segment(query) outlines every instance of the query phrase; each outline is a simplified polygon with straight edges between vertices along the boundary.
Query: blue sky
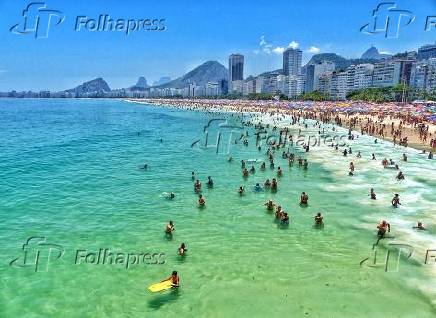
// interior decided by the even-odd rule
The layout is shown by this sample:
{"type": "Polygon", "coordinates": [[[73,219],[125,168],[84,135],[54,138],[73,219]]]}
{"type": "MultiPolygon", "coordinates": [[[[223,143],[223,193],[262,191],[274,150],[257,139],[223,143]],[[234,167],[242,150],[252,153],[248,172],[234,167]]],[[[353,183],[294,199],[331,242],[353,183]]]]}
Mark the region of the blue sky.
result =
{"type": "Polygon", "coordinates": [[[358,57],[372,44],[382,51],[391,53],[412,50],[425,43],[433,43],[436,39],[436,27],[428,31],[424,31],[426,16],[436,16],[436,0],[410,0],[396,1],[397,8],[410,11],[417,17],[411,24],[401,29],[398,38],[386,38],[381,34],[371,35],[360,33],[360,27],[372,21],[372,12],[381,1],[341,1],[246,0],[232,1],[153,0],[133,1],[98,0],[90,1],[45,1],[48,9],[59,10],[64,14],[65,20],[57,26],[51,26],[47,39],[35,39],[33,34],[23,35],[12,34],[9,30],[12,26],[23,21],[22,11],[32,1],[10,0],[0,0],[0,91],[12,90],[60,90],[70,88],[97,77],[103,77],[112,88],[128,87],[135,83],[139,76],[145,76],[150,84],[162,76],[178,77],[205,61],[216,60],[227,66],[228,55],[236,52],[244,54],[246,62],[245,77],[281,67],[281,51],[290,45],[298,45],[303,51],[303,61],[307,62],[315,52],[334,52],[348,58],[358,57]],[[101,14],[107,14],[116,19],[165,19],[166,30],[161,32],[151,31],[136,31],[127,36],[122,32],[106,32],[74,31],[77,15],[96,19],[101,14]]]}

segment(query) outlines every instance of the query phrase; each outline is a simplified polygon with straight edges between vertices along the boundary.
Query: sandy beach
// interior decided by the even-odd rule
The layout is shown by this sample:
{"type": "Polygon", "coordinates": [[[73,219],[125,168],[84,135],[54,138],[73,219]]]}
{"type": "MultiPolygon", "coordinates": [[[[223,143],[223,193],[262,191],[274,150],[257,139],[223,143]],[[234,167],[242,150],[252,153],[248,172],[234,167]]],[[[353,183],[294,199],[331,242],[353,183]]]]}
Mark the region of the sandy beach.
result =
{"type": "Polygon", "coordinates": [[[126,101],[148,104],[206,111],[226,111],[244,113],[252,112],[289,115],[307,119],[312,119],[326,123],[331,123],[382,139],[394,142],[396,144],[434,153],[436,149],[436,119],[434,114],[430,113],[424,107],[409,104],[403,105],[392,103],[374,104],[376,103],[314,102],[262,101],[240,100],[180,99],[129,99],[126,101]]]}

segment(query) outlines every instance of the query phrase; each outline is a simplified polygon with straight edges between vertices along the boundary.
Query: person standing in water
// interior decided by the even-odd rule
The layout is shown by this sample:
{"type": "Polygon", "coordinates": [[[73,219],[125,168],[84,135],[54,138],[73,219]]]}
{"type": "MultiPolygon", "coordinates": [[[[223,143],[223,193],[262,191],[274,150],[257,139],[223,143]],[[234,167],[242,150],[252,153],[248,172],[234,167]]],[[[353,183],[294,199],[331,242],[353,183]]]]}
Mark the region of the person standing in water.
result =
{"type": "Polygon", "coordinates": [[[370,193],[370,197],[372,200],[376,200],[376,193],[375,193],[373,188],[371,188],[370,193]]]}
{"type": "Polygon", "coordinates": [[[395,194],[393,199],[391,201],[393,207],[398,208],[399,205],[401,205],[400,201],[399,194],[395,194]]]}
{"type": "Polygon", "coordinates": [[[187,247],[186,249],[185,243],[182,243],[180,247],[178,249],[178,254],[181,256],[185,256],[186,251],[187,253],[187,247]]]}
{"type": "Polygon", "coordinates": [[[321,213],[319,211],[315,217],[314,216],[315,225],[318,226],[323,226],[323,217],[321,213]]]}
{"type": "Polygon", "coordinates": [[[173,289],[174,288],[176,288],[180,286],[180,280],[177,271],[173,271],[171,275],[171,276],[166,279],[162,280],[161,282],[171,281],[173,289]]]}
{"type": "Polygon", "coordinates": [[[308,195],[304,192],[303,191],[300,197],[300,205],[308,205],[308,199],[309,199],[308,195]]]}
{"type": "Polygon", "coordinates": [[[175,229],[173,222],[170,219],[169,224],[166,225],[165,229],[165,233],[168,235],[172,235],[172,233],[175,229]]]}
{"type": "Polygon", "coordinates": [[[200,194],[199,197],[198,203],[200,207],[201,207],[205,206],[206,202],[204,198],[203,199],[203,195],[200,194]]]}

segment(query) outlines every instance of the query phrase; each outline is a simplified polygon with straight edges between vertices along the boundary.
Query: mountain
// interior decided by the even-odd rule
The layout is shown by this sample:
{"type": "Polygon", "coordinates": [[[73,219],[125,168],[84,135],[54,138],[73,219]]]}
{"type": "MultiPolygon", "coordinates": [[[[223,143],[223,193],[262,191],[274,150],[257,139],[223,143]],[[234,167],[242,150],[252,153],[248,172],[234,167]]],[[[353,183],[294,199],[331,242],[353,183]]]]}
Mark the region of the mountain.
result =
{"type": "Polygon", "coordinates": [[[130,90],[143,90],[149,87],[149,86],[145,77],[141,76],[138,80],[136,84],[134,86],[130,87],[130,90]]]}
{"type": "Polygon", "coordinates": [[[364,59],[381,60],[379,59],[388,58],[392,56],[389,54],[381,54],[376,47],[372,46],[368,49],[368,50],[363,53],[361,58],[364,59]]]}
{"type": "Polygon", "coordinates": [[[83,94],[94,93],[103,92],[107,92],[111,91],[111,90],[106,81],[105,82],[103,78],[98,78],[84,83],[74,88],[66,90],[66,92],[71,93],[75,93],[79,95],[83,94]]]}
{"type": "Polygon", "coordinates": [[[161,77],[158,81],[154,81],[153,84],[153,86],[157,86],[165,84],[171,81],[171,78],[169,77],[161,77]]]}
{"type": "Polygon", "coordinates": [[[219,82],[222,80],[228,80],[228,71],[223,65],[216,61],[209,61],[202,64],[194,69],[183,76],[164,84],[157,86],[159,88],[182,88],[187,86],[192,83],[194,83],[199,86],[205,85],[209,82],[219,82]]]}
{"type": "Polygon", "coordinates": [[[366,63],[374,63],[374,59],[362,59],[364,58],[358,59],[347,59],[334,53],[320,53],[322,54],[317,54],[312,56],[311,60],[305,65],[314,64],[324,61],[329,61],[335,63],[335,69],[338,70],[344,70],[351,65],[355,64],[354,65],[366,63]]]}

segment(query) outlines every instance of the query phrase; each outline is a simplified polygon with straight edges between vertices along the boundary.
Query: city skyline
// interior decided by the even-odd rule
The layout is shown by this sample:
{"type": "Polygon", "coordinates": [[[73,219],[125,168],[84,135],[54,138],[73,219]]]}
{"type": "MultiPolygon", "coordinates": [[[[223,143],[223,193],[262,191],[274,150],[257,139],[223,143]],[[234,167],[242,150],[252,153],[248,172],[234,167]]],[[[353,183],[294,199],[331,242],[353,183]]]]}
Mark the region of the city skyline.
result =
{"type": "Polygon", "coordinates": [[[289,47],[297,47],[302,50],[302,64],[306,63],[313,54],[331,52],[347,58],[358,58],[372,44],[384,52],[392,53],[412,50],[425,43],[432,43],[436,29],[424,32],[425,17],[435,13],[434,1],[423,1],[419,7],[407,1],[396,1],[398,7],[411,10],[416,18],[414,23],[401,30],[399,38],[387,39],[382,34],[370,35],[359,32],[363,24],[371,22],[372,12],[380,2],[374,1],[357,4],[351,8],[344,0],[328,5],[319,0],[304,4],[294,1],[281,1],[252,3],[246,0],[235,4],[224,1],[216,5],[192,3],[187,7],[182,4],[165,1],[151,5],[146,2],[132,1],[132,6],[123,6],[113,1],[106,2],[104,8],[97,3],[58,3],[46,1],[48,8],[61,11],[66,19],[58,27],[51,29],[48,38],[42,39],[11,33],[10,28],[23,20],[21,14],[28,1],[6,1],[0,2],[0,9],[7,14],[0,21],[0,39],[4,44],[0,49],[0,90],[63,90],[96,77],[104,77],[112,87],[128,87],[140,76],[145,76],[150,83],[163,76],[178,77],[205,61],[216,60],[225,66],[228,55],[234,52],[242,53],[246,59],[244,74],[255,75],[282,67],[281,53],[289,47]],[[129,35],[104,32],[74,31],[75,16],[98,17],[103,14],[122,19],[146,17],[165,19],[166,28],[163,32],[145,33],[136,32],[129,35]],[[231,20],[232,24],[224,23],[231,20]]]}

